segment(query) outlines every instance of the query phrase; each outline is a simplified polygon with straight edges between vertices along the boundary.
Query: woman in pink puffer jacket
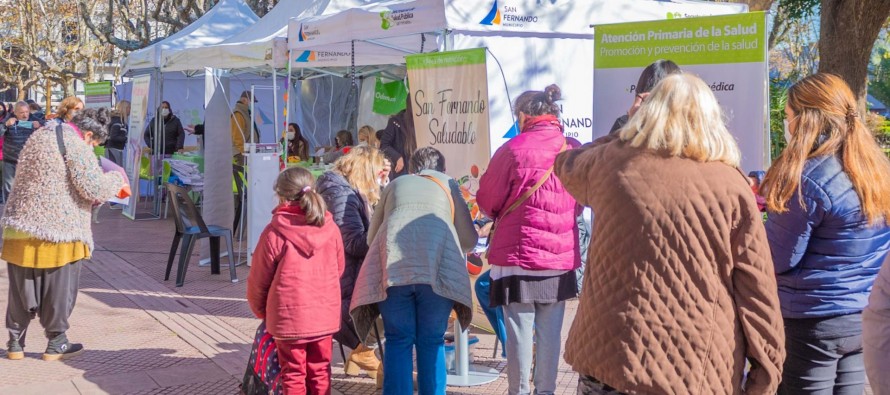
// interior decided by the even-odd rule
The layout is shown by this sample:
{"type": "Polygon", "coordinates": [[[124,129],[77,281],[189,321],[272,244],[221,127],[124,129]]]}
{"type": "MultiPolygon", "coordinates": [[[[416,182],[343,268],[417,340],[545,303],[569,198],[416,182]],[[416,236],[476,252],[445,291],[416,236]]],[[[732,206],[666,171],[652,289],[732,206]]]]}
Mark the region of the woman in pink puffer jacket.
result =
{"type": "Polygon", "coordinates": [[[555,159],[559,153],[574,147],[565,139],[559,117],[560,89],[555,85],[550,85],[543,91],[528,91],[518,97],[514,106],[519,123],[520,135],[510,140],[495,153],[486,172],[481,178],[477,198],[478,205],[496,224],[490,243],[488,259],[491,266],[491,306],[503,306],[507,332],[506,348],[509,394],[528,394],[533,346],[536,342],[534,386],[537,393],[553,393],[556,388],[556,378],[561,351],[561,331],[566,301],[578,295],[574,269],[580,266],[579,238],[576,217],[581,212],[575,201],[552,172],[555,159]]]}

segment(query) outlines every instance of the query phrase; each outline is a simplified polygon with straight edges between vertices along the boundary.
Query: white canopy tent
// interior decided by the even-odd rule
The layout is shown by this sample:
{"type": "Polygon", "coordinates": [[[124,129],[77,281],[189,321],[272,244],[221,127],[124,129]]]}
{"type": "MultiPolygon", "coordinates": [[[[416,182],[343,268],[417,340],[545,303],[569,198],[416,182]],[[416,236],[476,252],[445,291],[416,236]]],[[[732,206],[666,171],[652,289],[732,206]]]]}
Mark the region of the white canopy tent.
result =
{"type": "MultiPolygon", "coordinates": [[[[259,18],[243,0],[221,0],[218,4],[193,23],[176,33],[154,44],[129,54],[122,62],[122,73],[126,74],[132,71],[146,69],[160,69],[164,71],[171,71],[163,67],[169,57],[181,52],[222,42],[255,23],[259,18]]],[[[176,70],[203,70],[205,66],[176,70]]]]}
{"type": "Polygon", "coordinates": [[[594,42],[591,25],[682,17],[738,13],[747,11],[747,5],[695,1],[603,0],[587,1],[553,0],[544,2],[529,0],[510,2],[463,0],[398,0],[373,2],[338,13],[291,19],[288,31],[288,47],[293,68],[311,69],[372,64],[389,65],[404,64],[404,54],[412,53],[486,47],[497,62],[489,62],[489,91],[492,152],[512,135],[514,122],[510,109],[511,95],[557,83],[563,90],[563,120],[567,135],[585,141],[591,140],[594,42]]]}
{"type": "Polygon", "coordinates": [[[206,67],[232,70],[262,68],[267,70],[272,67],[282,69],[287,67],[287,50],[286,46],[288,22],[291,18],[315,16],[343,11],[364,4],[359,0],[281,0],[273,9],[249,28],[220,42],[176,54],[167,58],[163,66],[168,70],[189,70],[206,67]]]}

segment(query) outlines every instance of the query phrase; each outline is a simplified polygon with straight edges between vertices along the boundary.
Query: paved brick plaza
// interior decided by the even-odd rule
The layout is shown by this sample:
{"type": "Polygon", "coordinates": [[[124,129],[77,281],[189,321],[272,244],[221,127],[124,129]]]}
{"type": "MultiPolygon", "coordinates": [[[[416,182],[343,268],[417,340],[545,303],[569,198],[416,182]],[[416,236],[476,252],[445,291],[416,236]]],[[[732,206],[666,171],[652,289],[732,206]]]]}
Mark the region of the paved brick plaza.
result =
{"type": "MultiPolygon", "coordinates": [[[[173,279],[164,283],[163,276],[174,228],[172,220],[130,221],[114,211],[103,208],[100,224],[94,226],[96,250],[92,261],[82,267],[81,289],[68,333],[72,341],[84,343],[87,351],[79,357],[64,362],[45,362],[40,359],[46,341],[38,321],[33,321],[26,345],[27,359],[10,362],[0,350],[0,394],[235,394],[246,366],[250,343],[259,322],[251,315],[245,299],[248,267],[238,267],[239,284],[230,283],[225,265],[221,275],[210,275],[210,267],[199,267],[197,256],[192,261],[184,287],[177,289],[173,279]]],[[[333,387],[343,394],[379,394],[370,378],[345,376],[339,351],[335,343],[333,387]]],[[[504,371],[505,360],[491,358],[495,336],[479,331],[480,342],[475,350],[476,362],[504,371]]],[[[507,386],[505,372],[498,381],[485,386],[465,389],[449,386],[449,394],[505,394],[507,386]]],[[[574,394],[577,377],[567,365],[562,365],[558,381],[561,394],[574,394]]],[[[5,314],[7,294],[7,274],[5,268],[0,271],[0,307],[5,314]]],[[[573,301],[569,307],[563,334],[567,333],[576,305],[573,301]]]]}

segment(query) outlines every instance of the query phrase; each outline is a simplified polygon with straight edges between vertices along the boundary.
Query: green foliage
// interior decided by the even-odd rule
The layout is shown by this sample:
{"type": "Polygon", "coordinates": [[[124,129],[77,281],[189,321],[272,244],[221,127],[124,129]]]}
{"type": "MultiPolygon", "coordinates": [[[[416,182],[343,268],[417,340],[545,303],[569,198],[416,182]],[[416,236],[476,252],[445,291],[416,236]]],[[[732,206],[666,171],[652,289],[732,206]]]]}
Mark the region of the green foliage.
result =
{"type": "Polygon", "coordinates": [[[779,7],[793,19],[803,19],[811,16],[815,14],[820,3],[820,0],[779,0],[779,7]]]}
{"type": "Polygon", "coordinates": [[[770,154],[771,160],[775,160],[784,149],[786,145],[784,137],[784,126],[785,114],[784,110],[787,102],[787,92],[790,85],[790,81],[783,79],[771,79],[769,88],[770,112],[770,154]]]}

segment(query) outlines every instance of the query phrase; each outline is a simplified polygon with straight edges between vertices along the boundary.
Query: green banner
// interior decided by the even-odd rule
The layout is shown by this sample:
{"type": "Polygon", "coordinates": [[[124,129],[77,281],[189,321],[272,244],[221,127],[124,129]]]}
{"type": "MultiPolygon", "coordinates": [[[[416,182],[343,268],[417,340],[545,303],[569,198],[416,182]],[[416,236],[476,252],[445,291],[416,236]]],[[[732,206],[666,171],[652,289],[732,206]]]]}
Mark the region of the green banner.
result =
{"type": "Polygon", "coordinates": [[[471,49],[463,50],[411,55],[406,56],[406,64],[409,69],[437,68],[478,64],[485,64],[486,60],[486,48],[475,48],[471,49]]]}
{"type": "Polygon", "coordinates": [[[103,82],[89,83],[84,84],[84,90],[85,96],[104,95],[110,95],[112,92],[112,81],[101,81],[103,82]]]}
{"type": "Polygon", "coordinates": [[[408,92],[406,87],[403,81],[396,81],[385,83],[379,78],[376,78],[375,93],[372,112],[383,115],[390,115],[395,114],[406,108],[406,103],[408,92]]]}
{"type": "Polygon", "coordinates": [[[594,67],[598,69],[613,68],[644,67],[659,59],[668,59],[682,65],[764,62],[766,50],[765,34],[766,20],[763,11],[750,13],[696,18],[686,18],[595,26],[595,44],[594,67]]]}

